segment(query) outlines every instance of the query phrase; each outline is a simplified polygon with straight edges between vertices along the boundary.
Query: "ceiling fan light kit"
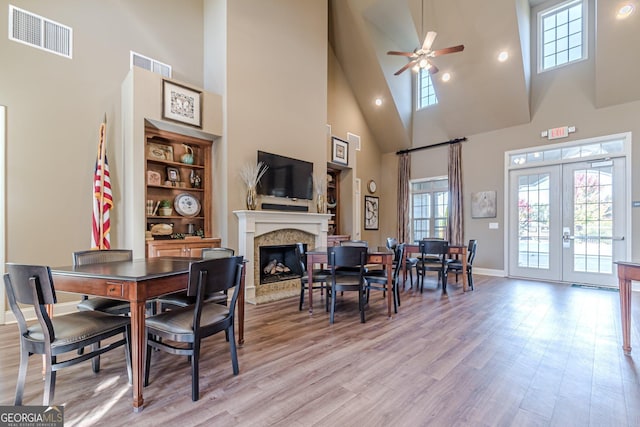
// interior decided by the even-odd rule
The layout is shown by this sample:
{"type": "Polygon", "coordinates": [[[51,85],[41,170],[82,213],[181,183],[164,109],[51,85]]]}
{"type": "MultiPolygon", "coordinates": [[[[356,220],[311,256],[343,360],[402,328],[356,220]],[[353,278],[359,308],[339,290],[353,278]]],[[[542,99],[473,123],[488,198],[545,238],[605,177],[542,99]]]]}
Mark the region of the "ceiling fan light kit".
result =
{"type": "Polygon", "coordinates": [[[421,69],[428,69],[431,74],[436,74],[439,70],[431,61],[432,58],[443,55],[463,51],[464,49],[464,45],[451,46],[451,47],[435,50],[431,50],[432,45],[438,33],[430,30],[425,37],[422,47],[416,49],[412,52],[394,51],[388,51],[387,54],[390,55],[404,56],[409,58],[409,62],[404,66],[394,73],[394,75],[399,75],[407,69],[410,68],[417,72],[421,69]]]}

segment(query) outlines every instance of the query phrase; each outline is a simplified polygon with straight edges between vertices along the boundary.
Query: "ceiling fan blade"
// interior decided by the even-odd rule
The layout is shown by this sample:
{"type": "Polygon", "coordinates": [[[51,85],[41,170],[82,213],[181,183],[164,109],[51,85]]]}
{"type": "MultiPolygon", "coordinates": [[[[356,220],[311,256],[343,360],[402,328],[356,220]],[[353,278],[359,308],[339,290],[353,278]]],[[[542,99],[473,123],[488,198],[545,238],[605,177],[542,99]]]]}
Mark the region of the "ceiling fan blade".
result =
{"type": "Polygon", "coordinates": [[[415,55],[413,52],[392,51],[391,51],[388,51],[387,54],[390,55],[397,55],[402,56],[411,57],[415,55]]]}
{"type": "Polygon", "coordinates": [[[434,57],[442,55],[447,54],[463,51],[464,49],[464,45],[457,45],[459,46],[454,46],[442,49],[436,50],[431,52],[431,56],[434,57]]]}
{"type": "Polygon", "coordinates": [[[433,31],[429,31],[426,35],[422,46],[422,50],[426,52],[430,50],[433,43],[437,35],[437,33],[433,31]]]}
{"type": "Polygon", "coordinates": [[[411,61],[410,61],[404,66],[393,74],[396,75],[396,76],[400,74],[417,63],[417,60],[413,60],[411,61]]]}

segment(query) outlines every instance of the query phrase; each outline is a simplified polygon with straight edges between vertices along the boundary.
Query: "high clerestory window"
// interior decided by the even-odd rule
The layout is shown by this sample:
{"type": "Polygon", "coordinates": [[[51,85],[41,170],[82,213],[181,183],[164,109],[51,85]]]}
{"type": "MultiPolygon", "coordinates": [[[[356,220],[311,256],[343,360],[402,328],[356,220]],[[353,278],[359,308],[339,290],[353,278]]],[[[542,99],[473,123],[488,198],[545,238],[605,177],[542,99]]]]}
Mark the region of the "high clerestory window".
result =
{"type": "Polygon", "coordinates": [[[586,41],[586,15],[587,9],[586,0],[570,0],[538,13],[538,73],[559,67],[580,60],[587,58],[586,41]]]}
{"type": "Polygon", "coordinates": [[[417,104],[417,109],[421,109],[438,103],[438,101],[431,78],[431,74],[427,71],[429,70],[424,68],[419,71],[417,79],[418,83],[417,104]]]}

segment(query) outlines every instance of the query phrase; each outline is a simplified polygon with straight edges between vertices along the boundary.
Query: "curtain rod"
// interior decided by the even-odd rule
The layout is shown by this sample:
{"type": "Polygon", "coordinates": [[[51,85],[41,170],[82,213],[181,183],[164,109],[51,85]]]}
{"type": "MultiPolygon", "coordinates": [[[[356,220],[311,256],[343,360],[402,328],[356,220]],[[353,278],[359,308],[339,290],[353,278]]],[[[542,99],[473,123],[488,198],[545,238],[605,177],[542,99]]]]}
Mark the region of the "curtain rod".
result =
{"type": "Polygon", "coordinates": [[[434,144],[426,146],[402,150],[396,152],[396,155],[399,155],[412,152],[415,151],[432,148],[440,146],[453,144],[455,143],[467,141],[467,137],[463,137],[461,138],[457,138],[447,141],[434,144]]]}

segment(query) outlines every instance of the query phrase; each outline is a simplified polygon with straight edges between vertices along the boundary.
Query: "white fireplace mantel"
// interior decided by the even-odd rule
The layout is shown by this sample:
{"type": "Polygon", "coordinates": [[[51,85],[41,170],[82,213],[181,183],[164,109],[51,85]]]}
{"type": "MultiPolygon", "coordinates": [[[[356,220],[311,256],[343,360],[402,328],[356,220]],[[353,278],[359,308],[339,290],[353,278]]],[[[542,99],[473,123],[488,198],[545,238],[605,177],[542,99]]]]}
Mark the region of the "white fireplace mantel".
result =
{"type": "Polygon", "coordinates": [[[247,210],[233,211],[239,220],[238,229],[238,254],[243,255],[248,262],[245,268],[245,285],[247,301],[251,302],[255,300],[255,278],[253,274],[255,257],[254,248],[254,239],[261,235],[279,230],[292,229],[299,230],[314,235],[316,247],[327,246],[328,224],[331,214],[324,214],[301,212],[275,211],[247,210]]]}

